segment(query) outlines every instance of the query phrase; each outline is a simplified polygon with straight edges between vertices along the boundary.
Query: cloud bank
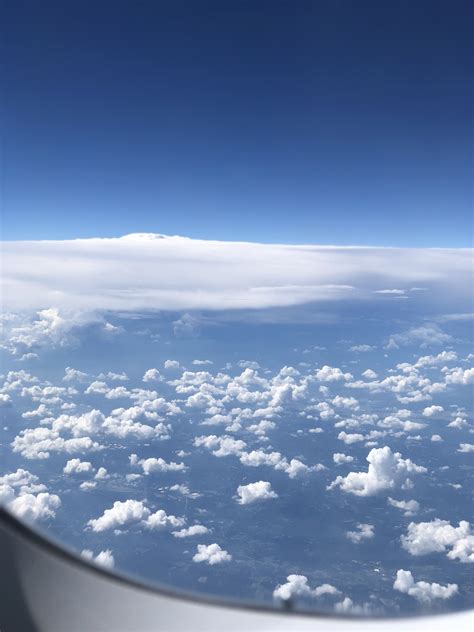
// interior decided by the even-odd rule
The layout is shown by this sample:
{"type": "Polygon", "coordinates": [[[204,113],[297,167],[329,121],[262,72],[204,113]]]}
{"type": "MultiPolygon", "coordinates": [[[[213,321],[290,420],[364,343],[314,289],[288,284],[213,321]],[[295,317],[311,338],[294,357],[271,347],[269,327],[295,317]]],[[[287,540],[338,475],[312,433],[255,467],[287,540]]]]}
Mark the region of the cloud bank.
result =
{"type": "Polygon", "coordinates": [[[364,296],[373,300],[394,300],[392,294],[375,293],[394,284],[409,294],[412,287],[421,285],[429,289],[464,296],[472,275],[472,251],[468,249],[413,249],[264,244],[196,240],[150,234],[132,234],[121,238],[103,239],[82,239],[67,241],[31,241],[3,243],[2,294],[4,298],[4,309],[13,311],[46,309],[52,306],[67,310],[87,311],[102,310],[138,310],[249,309],[293,306],[315,301],[328,301],[364,296]]]}

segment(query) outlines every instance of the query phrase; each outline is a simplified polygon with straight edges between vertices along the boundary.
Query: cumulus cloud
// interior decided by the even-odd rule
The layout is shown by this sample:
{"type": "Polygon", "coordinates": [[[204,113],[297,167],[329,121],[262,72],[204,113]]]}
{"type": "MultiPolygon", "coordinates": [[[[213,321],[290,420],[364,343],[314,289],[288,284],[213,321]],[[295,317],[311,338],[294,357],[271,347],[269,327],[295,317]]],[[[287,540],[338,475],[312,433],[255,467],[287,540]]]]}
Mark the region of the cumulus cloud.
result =
{"type": "Polygon", "coordinates": [[[346,532],[346,537],[354,543],[358,544],[365,540],[370,539],[374,537],[374,525],[370,524],[362,523],[357,523],[357,530],[346,532]]]}
{"type": "Polygon", "coordinates": [[[95,471],[91,463],[86,461],[82,461],[77,458],[73,458],[75,459],[68,460],[66,464],[63,469],[63,473],[68,474],[91,474],[95,471]]]}
{"type": "Polygon", "coordinates": [[[437,405],[431,405],[433,406],[425,407],[422,413],[424,417],[430,417],[438,413],[440,413],[444,411],[444,407],[437,405]]]}
{"type": "Polygon", "coordinates": [[[433,521],[417,523],[411,522],[408,526],[406,535],[401,536],[402,547],[412,555],[416,556],[425,555],[436,552],[442,553],[446,552],[448,557],[453,560],[458,560],[464,563],[474,563],[474,536],[471,532],[470,523],[466,521],[460,521],[458,527],[452,526],[450,522],[436,518],[433,521]]]}
{"type": "Polygon", "coordinates": [[[237,502],[242,505],[248,504],[260,501],[278,498],[278,494],[272,490],[270,482],[263,481],[259,481],[245,485],[240,485],[237,489],[237,493],[238,497],[237,502]]]}
{"type": "Polygon", "coordinates": [[[44,305],[56,305],[59,297],[64,308],[80,310],[125,310],[158,309],[178,310],[246,308],[259,308],[294,305],[317,300],[336,300],[352,294],[356,285],[361,296],[369,296],[385,282],[396,279],[399,285],[417,282],[454,293],[466,293],[471,272],[472,253],[467,249],[403,249],[297,246],[195,240],[157,235],[137,234],[115,239],[82,239],[67,241],[7,242],[3,244],[2,294],[8,310],[43,309],[44,305]],[[84,269],[93,270],[84,284],[84,269]]]}
{"type": "Polygon", "coordinates": [[[198,535],[203,535],[209,532],[209,529],[203,525],[197,524],[191,526],[187,528],[184,528],[178,531],[173,531],[172,533],[174,537],[179,538],[185,538],[192,537],[198,535]]]}
{"type": "Polygon", "coordinates": [[[233,560],[232,556],[225,550],[220,547],[221,546],[216,543],[208,545],[198,544],[196,553],[192,558],[195,563],[205,563],[209,565],[214,565],[233,560]]]}
{"type": "Polygon", "coordinates": [[[46,492],[42,492],[37,494],[23,493],[8,503],[8,508],[18,517],[28,522],[33,522],[37,520],[42,520],[46,518],[54,518],[57,510],[61,505],[61,500],[57,495],[46,492]]]}
{"type": "Polygon", "coordinates": [[[415,500],[407,500],[409,501],[402,500],[398,501],[388,496],[388,504],[404,512],[404,516],[410,516],[414,515],[419,512],[420,508],[419,503],[415,500]]]}
{"type": "Polygon", "coordinates": [[[325,365],[320,369],[315,372],[315,376],[317,380],[324,382],[349,381],[353,376],[349,373],[343,373],[340,368],[333,367],[325,365]]]}
{"type": "Polygon", "coordinates": [[[409,459],[403,459],[400,453],[393,453],[389,447],[374,448],[369,452],[367,459],[369,466],[367,472],[350,472],[346,477],[338,476],[327,489],[339,487],[342,491],[360,496],[371,496],[386,490],[393,489],[399,486],[407,486],[410,475],[427,472],[426,468],[417,465],[409,459]]]}
{"type": "Polygon", "coordinates": [[[94,532],[102,532],[107,530],[126,527],[132,524],[136,524],[149,517],[150,511],[142,501],[132,500],[131,499],[124,501],[115,501],[111,509],[106,509],[100,518],[88,520],[88,524],[94,532]]]}
{"type": "Polygon", "coordinates": [[[347,454],[341,453],[334,453],[333,456],[333,460],[336,465],[339,465],[351,462],[354,460],[354,457],[346,455],[347,454]]]}
{"type": "Polygon", "coordinates": [[[167,472],[182,471],[186,470],[185,463],[167,462],[161,457],[157,458],[153,457],[139,460],[136,454],[132,454],[129,458],[131,466],[140,466],[145,474],[147,475],[158,472],[167,472]]]}
{"type": "Polygon", "coordinates": [[[83,557],[100,565],[104,566],[108,568],[113,568],[115,564],[114,557],[110,549],[102,550],[96,556],[91,550],[85,549],[80,553],[83,557]]]}
{"type": "Polygon", "coordinates": [[[422,603],[429,604],[436,599],[441,599],[445,600],[450,598],[458,592],[458,588],[457,584],[453,584],[441,585],[437,583],[430,583],[423,581],[415,581],[410,571],[399,569],[397,573],[393,588],[403,593],[410,595],[422,603]]]}
{"type": "Polygon", "coordinates": [[[142,378],[143,382],[160,382],[164,380],[163,376],[161,374],[158,369],[154,368],[152,368],[147,370],[144,374],[142,378]]]}
{"type": "Polygon", "coordinates": [[[168,528],[175,528],[182,527],[185,523],[185,518],[177,517],[173,515],[169,515],[163,510],[161,509],[148,516],[144,522],[144,526],[148,529],[153,530],[160,530],[168,528]]]}
{"type": "Polygon", "coordinates": [[[308,578],[303,575],[292,574],[287,576],[287,581],[284,583],[279,585],[274,589],[273,594],[274,599],[286,601],[296,596],[309,597],[319,597],[323,595],[336,595],[341,593],[337,588],[330,584],[323,584],[312,589],[308,582],[308,578]]]}

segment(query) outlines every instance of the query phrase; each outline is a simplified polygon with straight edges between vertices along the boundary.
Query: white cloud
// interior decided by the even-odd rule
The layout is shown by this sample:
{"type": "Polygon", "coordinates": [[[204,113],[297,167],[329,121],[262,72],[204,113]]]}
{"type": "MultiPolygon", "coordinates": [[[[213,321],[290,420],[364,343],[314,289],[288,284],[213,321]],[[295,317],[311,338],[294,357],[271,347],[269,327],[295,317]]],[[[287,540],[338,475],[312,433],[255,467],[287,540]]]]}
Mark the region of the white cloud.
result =
{"type": "Polygon", "coordinates": [[[333,456],[333,460],[336,465],[338,465],[348,463],[353,461],[354,457],[346,455],[343,453],[334,453],[333,456]]]}
{"type": "Polygon", "coordinates": [[[463,453],[467,453],[474,452],[474,444],[466,443],[460,443],[459,447],[457,451],[463,453]]]}
{"type": "Polygon", "coordinates": [[[198,525],[193,525],[187,528],[182,529],[178,531],[173,531],[172,533],[174,537],[179,538],[185,538],[192,537],[196,535],[202,535],[208,533],[209,529],[203,525],[196,524],[198,525]]]}
{"type": "Polygon", "coordinates": [[[82,461],[77,458],[75,458],[68,461],[63,469],[63,473],[68,474],[91,474],[95,471],[91,463],[86,461],[82,461]]]}
{"type": "Polygon", "coordinates": [[[8,504],[8,508],[18,517],[28,522],[50,518],[54,518],[56,511],[61,505],[61,500],[57,495],[46,492],[41,492],[37,494],[24,493],[18,496],[8,504]]]}
{"type": "Polygon", "coordinates": [[[453,560],[457,559],[464,563],[474,563],[474,536],[471,532],[469,521],[460,521],[458,527],[452,526],[450,522],[436,518],[430,522],[425,522],[417,523],[411,522],[408,526],[406,535],[401,535],[401,542],[404,549],[414,556],[424,555],[435,552],[443,553],[446,552],[448,557],[453,560]]]}
{"type": "Polygon", "coordinates": [[[352,599],[346,596],[342,601],[335,604],[334,609],[336,613],[341,614],[358,615],[367,616],[372,614],[372,608],[369,603],[365,603],[361,605],[354,603],[352,599]]]}
{"type": "Polygon", "coordinates": [[[49,458],[51,452],[66,453],[81,453],[103,449],[102,446],[87,436],[68,439],[61,437],[58,432],[49,428],[41,427],[21,431],[14,439],[12,443],[13,452],[17,452],[27,459],[44,459],[49,458]]]}
{"type": "Polygon", "coordinates": [[[76,381],[80,382],[85,381],[89,377],[87,373],[81,371],[70,367],[65,367],[65,374],[63,378],[62,377],[63,381],[70,382],[76,381]]]}
{"type": "Polygon", "coordinates": [[[388,349],[397,349],[402,346],[417,345],[421,348],[425,348],[429,346],[444,344],[453,341],[452,336],[442,331],[442,330],[437,324],[427,324],[416,327],[414,327],[405,332],[392,335],[389,340],[387,346],[388,349]]]}
{"type": "Polygon", "coordinates": [[[180,364],[178,361],[169,359],[164,362],[164,368],[168,370],[175,370],[180,369],[180,364]]]}
{"type": "Polygon", "coordinates": [[[438,413],[440,413],[444,411],[444,407],[437,405],[431,405],[433,406],[425,407],[422,413],[424,417],[430,417],[438,413]]]}
{"type": "Polygon", "coordinates": [[[458,592],[458,588],[457,584],[453,584],[441,585],[437,583],[430,583],[423,581],[415,581],[410,571],[399,569],[393,586],[394,589],[411,596],[423,603],[429,604],[436,599],[446,599],[450,598],[458,592]]]}
{"type": "Polygon", "coordinates": [[[203,562],[212,565],[223,563],[231,560],[232,556],[225,550],[220,547],[217,543],[215,543],[208,545],[198,544],[196,553],[193,557],[193,561],[198,563],[203,562]]]}
{"type": "Polygon", "coordinates": [[[271,482],[259,481],[245,485],[240,485],[237,489],[238,498],[237,502],[242,505],[253,503],[259,501],[278,498],[278,494],[271,489],[271,482]]]}
{"type": "Polygon", "coordinates": [[[160,509],[154,513],[149,515],[143,523],[146,528],[152,530],[160,530],[168,528],[177,528],[182,527],[185,523],[185,519],[171,515],[166,514],[164,510],[160,509]]]}
{"type": "Polygon", "coordinates": [[[357,530],[351,531],[346,532],[346,537],[354,543],[358,544],[365,540],[370,539],[374,537],[374,525],[363,523],[359,523],[357,526],[357,530]]]}
{"type": "Polygon", "coordinates": [[[274,599],[280,599],[286,601],[296,596],[311,597],[318,597],[326,594],[333,595],[340,594],[340,591],[332,585],[328,584],[323,584],[313,589],[309,586],[307,576],[292,574],[287,576],[287,580],[286,583],[278,585],[273,592],[274,599]]]}
{"type": "Polygon", "coordinates": [[[371,345],[365,344],[358,344],[360,345],[356,345],[349,348],[349,351],[357,353],[364,353],[368,352],[373,351],[377,348],[376,347],[371,345]]]}
{"type": "Polygon", "coordinates": [[[368,379],[376,379],[378,376],[378,374],[374,371],[371,369],[366,369],[362,374],[362,376],[368,379]]]}
{"type": "Polygon", "coordinates": [[[161,374],[158,369],[154,368],[152,368],[147,370],[144,374],[142,378],[143,382],[160,382],[164,380],[163,376],[161,374]]]}
{"type": "Polygon", "coordinates": [[[407,500],[409,501],[402,500],[398,501],[388,496],[388,504],[394,507],[403,511],[405,516],[411,516],[419,512],[420,506],[418,502],[414,500],[407,500]]]}
{"type": "Polygon", "coordinates": [[[110,549],[102,550],[96,556],[91,550],[85,549],[80,553],[83,557],[100,565],[104,566],[108,568],[113,568],[115,564],[114,557],[110,549]]]}
{"type": "Polygon", "coordinates": [[[446,383],[451,384],[456,384],[465,385],[474,384],[474,367],[463,370],[462,368],[456,367],[445,371],[445,379],[446,383]]]}
{"type": "Polygon", "coordinates": [[[132,454],[129,458],[132,466],[138,465],[142,468],[143,472],[147,475],[158,472],[165,472],[182,471],[186,470],[185,463],[167,462],[161,457],[158,458],[152,457],[145,459],[138,460],[136,455],[132,454]]]}
{"type": "Polygon", "coordinates": [[[148,518],[151,512],[144,504],[143,502],[129,499],[125,501],[115,501],[111,509],[106,509],[100,518],[88,520],[87,525],[91,527],[94,532],[101,532],[112,529],[120,528],[141,522],[143,520],[148,518]]]}
{"type": "Polygon", "coordinates": [[[349,373],[343,373],[340,368],[337,368],[326,365],[319,369],[315,372],[315,376],[317,380],[325,382],[344,381],[350,380],[353,376],[349,373]]]}
{"type": "Polygon", "coordinates": [[[372,291],[395,280],[401,285],[420,282],[454,293],[465,293],[469,283],[472,255],[468,249],[416,249],[297,246],[192,240],[187,238],[140,234],[114,239],[80,239],[68,241],[3,242],[2,292],[7,310],[40,309],[46,304],[57,305],[59,295],[63,307],[82,310],[136,310],[153,308],[173,310],[251,308],[293,305],[316,300],[333,300],[353,294],[352,286],[358,285],[363,296],[372,296],[372,291]],[[93,271],[84,284],[84,269],[93,271]]]}
{"type": "Polygon", "coordinates": [[[346,477],[338,476],[327,489],[340,487],[342,491],[360,496],[370,496],[386,490],[393,489],[398,486],[407,485],[409,475],[426,472],[426,468],[417,465],[409,459],[403,459],[400,453],[393,453],[389,447],[374,448],[369,452],[367,459],[369,466],[367,472],[350,472],[346,477]]]}

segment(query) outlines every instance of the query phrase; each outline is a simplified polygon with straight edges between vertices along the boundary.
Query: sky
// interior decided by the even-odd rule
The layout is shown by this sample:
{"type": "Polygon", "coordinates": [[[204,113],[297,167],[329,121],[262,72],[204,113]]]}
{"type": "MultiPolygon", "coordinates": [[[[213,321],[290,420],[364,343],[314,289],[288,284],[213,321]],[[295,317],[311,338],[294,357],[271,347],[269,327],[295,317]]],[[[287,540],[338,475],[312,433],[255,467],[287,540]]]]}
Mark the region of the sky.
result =
{"type": "Polygon", "coordinates": [[[176,234],[201,239],[242,240],[258,242],[460,247],[472,246],[472,3],[462,0],[383,3],[374,1],[253,2],[122,2],[106,3],[17,0],[4,7],[6,63],[3,68],[2,240],[74,239],[80,237],[112,237],[134,232],[176,234]]]}

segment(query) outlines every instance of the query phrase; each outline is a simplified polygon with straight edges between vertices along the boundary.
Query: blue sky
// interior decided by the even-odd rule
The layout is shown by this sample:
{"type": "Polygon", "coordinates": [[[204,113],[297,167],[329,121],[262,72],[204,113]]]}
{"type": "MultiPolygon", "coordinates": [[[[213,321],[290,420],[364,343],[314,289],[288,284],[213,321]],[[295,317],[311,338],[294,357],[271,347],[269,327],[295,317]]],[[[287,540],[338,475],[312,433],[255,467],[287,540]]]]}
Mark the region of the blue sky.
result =
{"type": "Polygon", "coordinates": [[[12,2],[5,11],[7,64],[5,70],[2,239],[53,239],[120,235],[132,232],[155,232],[203,238],[276,242],[460,247],[472,245],[472,3],[460,0],[448,2],[221,2],[129,3],[72,3],[65,12],[63,2],[12,2]]]}

